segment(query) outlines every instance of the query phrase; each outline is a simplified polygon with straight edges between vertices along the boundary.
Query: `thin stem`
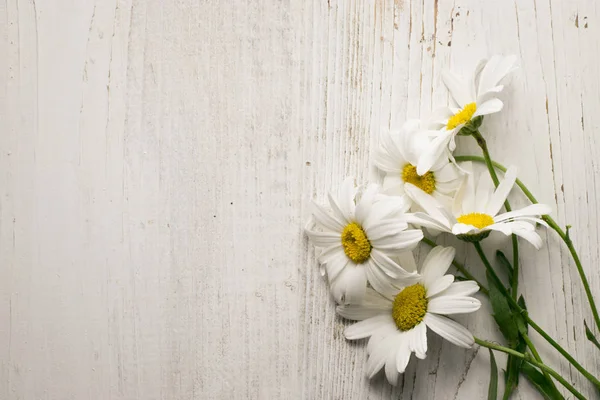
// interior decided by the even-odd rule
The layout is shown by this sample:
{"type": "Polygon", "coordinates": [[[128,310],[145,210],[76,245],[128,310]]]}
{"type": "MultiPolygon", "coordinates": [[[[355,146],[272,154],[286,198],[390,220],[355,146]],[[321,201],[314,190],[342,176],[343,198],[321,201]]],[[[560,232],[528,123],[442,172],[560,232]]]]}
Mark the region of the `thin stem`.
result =
{"type": "MultiPolygon", "coordinates": [[[[541,363],[543,362],[536,348],[527,334],[523,332],[520,332],[521,336],[531,351],[533,356],[536,360],[537,361],[541,363]]],[[[548,381],[556,390],[556,387],[554,383],[550,377],[547,371],[542,371],[548,381]]]]}
{"type": "MultiPolygon", "coordinates": [[[[562,239],[568,248],[575,263],[587,297],[598,332],[600,330],[600,317],[586,275],[574,246],[568,234],[563,231],[554,220],[548,215],[541,217],[562,239]]],[[[516,183],[526,196],[533,204],[538,203],[537,200],[521,180],[517,179],[516,183]]],[[[470,156],[456,156],[455,159],[457,162],[468,161],[473,161],[488,164],[484,157],[470,156]]],[[[497,169],[506,172],[506,167],[496,162],[492,161],[492,165],[497,169]]]]}
{"type": "Polygon", "coordinates": [[[580,364],[559,344],[551,337],[538,325],[530,318],[526,310],[518,309],[524,317],[527,323],[536,331],[551,345],[573,365],[574,367],[600,390],[600,381],[589,372],[580,364]]]}
{"type": "MultiPolygon", "coordinates": [[[[599,389],[600,389],[600,381],[589,372],[580,364],[562,347],[555,341],[538,325],[529,317],[527,310],[523,309],[507,292],[500,279],[491,266],[479,243],[474,243],[474,245],[487,270],[489,271],[501,293],[506,297],[511,306],[517,311],[523,315],[527,323],[545,339],[579,371],[583,375],[599,389]]],[[[525,339],[534,356],[537,351],[529,345],[530,343],[525,339]]]]}
{"type": "MultiPolygon", "coordinates": [[[[480,288],[480,291],[486,295],[490,294],[489,293],[488,289],[478,280],[460,263],[453,259],[452,265],[468,279],[476,282],[480,288]]],[[[425,237],[421,241],[432,247],[438,246],[435,242],[425,237]]]]}
{"type": "Polygon", "coordinates": [[[503,295],[510,297],[504,285],[499,277],[491,265],[481,246],[479,242],[474,242],[473,244],[484,265],[486,269],[494,279],[496,283],[503,295]]]}
{"type": "MultiPolygon", "coordinates": [[[[499,180],[494,167],[485,139],[478,130],[473,133],[473,137],[474,137],[481,149],[484,157],[484,161],[495,186],[498,187],[499,183],[499,180]]],[[[513,272],[511,278],[511,293],[513,298],[517,300],[518,294],[519,261],[519,253],[517,236],[512,233],[513,263],[513,272]]],[[[507,199],[504,203],[507,212],[511,211],[510,204],[507,199]]]]}
{"type": "Polygon", "coordinates": [[[550,227],[556,231],[559,236],[563,239],[569,250],[575,263],[587,296],[597,329],[600,331],[600,316],[588,282],[587,277],[583,268],[581,262],[568,233],[568,228],[566,234],[550,216],[546,215],[542,217],[550,227]]]}
{"type": "Polygon", "coordinates": [[[558,381],[577,398],[581,400],[586,400],[586,398],[579,392],[566,380],[554,370],[545,364],[532,359],[528,354],[524,354],[509,348],[492,343],[475,337],[475,342],[479,345],[493,350],[500,351],[505,353],[522,359],[532,365],[551,375],[558,381]]]}
{"type": "Polygon", "coordinates": [[[513,270],[511,282],[511,292],[513,299],[517,299],[518,295],[518,288],[519,266],[519,251],[517,235],[513,234],[511,240],[512,238],[513,256],[513,270]]]}
{"type": "MultiPolygon", "coordinates": [[[[522,313],[524,311],[518,304],[515,299],[511,297],[503,285],[500,279],[492,267],[483,250],[479,242],[475,242],[474,245],[479,255],[487,270],[493,278],[497,286],[501,292],[508,300],[518,312],[522,313]]],[[[535,346],[526,333],[523,332],[519,332],[521,335],[537,361],[542,362],[541,358],[535,346]]],[[[551,384],[555,385],[554,384],[546,372],[542,371],[551,384]]],[[[585,369],[583,370],[587,373],[585,369]]]]}

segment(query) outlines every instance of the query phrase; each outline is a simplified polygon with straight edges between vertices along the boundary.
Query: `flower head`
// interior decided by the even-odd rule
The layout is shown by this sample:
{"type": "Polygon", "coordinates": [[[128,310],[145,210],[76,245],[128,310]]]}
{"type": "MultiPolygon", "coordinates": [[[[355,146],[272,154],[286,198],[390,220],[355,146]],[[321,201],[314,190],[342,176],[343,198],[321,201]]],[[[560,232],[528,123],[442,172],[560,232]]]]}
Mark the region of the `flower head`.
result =
{"type": "Polygon", "coordinates": [[[338,312],[342,317],[360,322],[350,326],[344,332],[346,339],[353,340],[370,337],[368,344],[369,357],[367,367],[367,375],[371,378],[384,367],[387,379],[391,384],[396,385],[399,374],[404,372],[412,353],[418,358],[425,359],[427,350],[427,327],[455,345],[468,348],[473,345],[474,339],[471,333],[461,325],[444,315],[470,313],[479,309],[481,305],[480,301],[471,296],[480,289],[474,281],[454,282],[454,276],[446,273],[454,257],[454,248],[438,246],[431,250],[423,264],[418,280],[380,293],[370,290],[366,294],[364,301],[358,305],[338,306],[338,312]]]}
{"type": "Polygon", "coordinates": [[[364,296],[368,281],[372,287],[382,291],[388,289],[397,279],[410,280],[418,279],[410,264],[401,266],[394,258],[403,257],[402,253],[413,249],[423,237],[422,231],[418,229],[408,229],[405,212],[409,206],[402,198],[379,195],[379,186],[369,185],[357,201],[357,190],[351,177],[342,183],[338,198],[329,193],[329,209],[314,203],[312,212],[314,219],[306,228],[306,233],[315,246],[323,249],[318,259],[322,268],[322,273],[327,274],[331,287],[331,292],[338,303],[359,303],[364,296]]]}
{"type": "Polygon", "coordinates": [[[460,183],[460,175],[456,168],[448,159],[445,154],[438,159],[428,172],[419,176],[417,172],[417,165],[420,154],[426,151],[431,144],[431,140],[422,130],[420,121],[413,120],[408,122],[398,131],[385,131],[381,138],[382,143],[374,158],[375,165],[385,173],[383,184],[384,194],[401,196],[405,194],[404,185],[409,184],[415,185],[425,192],[434,196],[441,201],[450,201],[452,195],[457,189],[460,183]]]}
{"type": "Polygon", "coordinates": [[[441,108],[433,112],[430,118],[430,125],[432,129],[437,129],[432,146],[420,157],[417,167],[417,172],[421,175],[429,171],[440,156],[445,153],[451,153],[456,149],[455,138],[457,134],[469,134],[477,130],[482,122],[483,116],[499,112],[503,107],[503,102],[496,97],[503,89],[501,82],[507,75],[515,69],[516,56],[505,57],[496,55],[487,60],[482,60],[475,69],[472,77],[466,81],[449,71],[442,72],[442,78],[454,102],[451,106],[441,108]]]}
{"type": "Polygon", "coordinates": [[[462,240],[476,242],[486,238],[493,231],[501,232],[506,235],[515,234],[527,240],[537,248],[541,248],[542,242],[540,237],[535,231],[535,223],[546,225],[538,216],[551,213],[551,208],[543,204],[534,204],[515,211],[499,213],[516,180],[516,168],[510,167],[496,189],[487,174],[477,174],[471,170],[471,163],[465,163],[465,169],[470,171],[454,197],[452,210],[415,186],[406,187],[406,193],[426,211],[422,213],[418,212],[411,216],[411,222],[439,231],[452,233],[462,240]]]}

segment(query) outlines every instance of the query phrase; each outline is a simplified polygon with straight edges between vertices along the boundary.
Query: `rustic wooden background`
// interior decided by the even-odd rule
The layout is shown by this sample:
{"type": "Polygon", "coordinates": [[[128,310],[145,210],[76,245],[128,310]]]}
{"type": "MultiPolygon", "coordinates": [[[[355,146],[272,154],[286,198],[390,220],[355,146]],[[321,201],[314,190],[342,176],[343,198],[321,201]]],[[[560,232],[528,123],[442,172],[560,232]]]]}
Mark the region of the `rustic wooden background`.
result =
{"type": "MultiPolygon", "coordinates": [[[[381,376],[370,382],[364,376],[365,343],[347,343],[343,337],[344,321],[339,319],[302,230],[311,198],[321,199],[348,174],[360,180],[381,179],[369,163],[382,127],[397,124],[448,101],[439,75],[445,67],[468,73],[479,58],[497,53],[518,55],[520,66],[503,96],[506,110],[486,120],[484,127],[495,159],[520,166],[520,177],[530,185],[540,200],[553,205],[558,222],[575,226],[572,233],[596,296],[600,297],[599,247],[600,7],[595,0],[454,0],[311,0],[235,0],[6,0],[0,4],[0,400],[168,399],[478,399],[486,396],[489,373],[487,350],[461,350],[431,335],[428,359],[412,363],[397,388],[390,387],[381,376]]],[[[570,349],[587,368],[600,375],[600,354],[587,344],[581,321],[591,318],[573,263],[554,235],[548,233],[546,246],[538,252],[522,244],[522,288],[534,318],[570,349]]],[[[541,345],[543,358],[594,399],[592,387],[546,346],[541,345]]],[[[462,319],[479,337],[501,339],[486,310],[462,319]]],[[[474,252],[458,244],[460,258],[482,277],[474,252]]],[[[538,398],[524,381],[514,399],[538,398]]],[[[463,154],[476,151],[468,140],[458,143],[463,154]]],[[[507,248],[505,238],[485,243],[490,253],[496,243],[507,248]]]]}

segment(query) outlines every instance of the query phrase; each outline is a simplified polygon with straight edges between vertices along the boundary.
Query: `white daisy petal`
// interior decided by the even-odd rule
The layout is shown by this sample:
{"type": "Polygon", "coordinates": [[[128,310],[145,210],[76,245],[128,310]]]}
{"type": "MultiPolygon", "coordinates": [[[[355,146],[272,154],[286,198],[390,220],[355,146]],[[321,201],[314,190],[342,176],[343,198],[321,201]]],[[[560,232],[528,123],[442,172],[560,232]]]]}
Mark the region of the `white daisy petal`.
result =
{"type": "Polygon", "coordinates": [[[374,226],[370,225],[369,228],[365,228],[365,232],[371,243],[376,243],[380,239],[392,236],[395,236],[406,230],[408,228],[408,224],[406,222],[394,220],[391,220],[384,223],[379,224],[374,226]]]}
{"type": "Polygon", "coordinates": [[[452,117],[455,114],[447,107],[439,107],[431,112],[427,120],[432,122],[429,128],[438,129],[446,125],[448,119],[452,117]]]}
{"type": "Polygon", "coordinates": [[[494,216],[499,212],[513,187],[516,180],[517,175],[517,171],[516,167],[512,166],[508,168],[503,180],[500,183],[496,189],[489,202],[486,213],[492,216],[494,216]]]}
{"type": "MultiPolygon", "coordinates": [[[[452,229],[452,233],[455,235],[459,235],[468,233],[474,231],[480,231],[475,227],[471,225],[460,223],[458,223],[453,225],[452,229]]],[[[487,230],[490,227],[486,227],[487,230]]]]}
{"type": "Polygon", "coordinates": [[[543,204],[532,204],[519,210],[504,213],[497,216],[494,219],[495,222],[499,222],[518,217],[531,216],[545,215],[549,214],[553,211],[550,206],[543,204]]]}
{"type": "Polygon", "coordinates": [[[435,165],[438,160],[444,153],[456,132],[453,130],[444,130],[440,130],[438,135],[430,144],[427,151],[423,152],[419,158],[417,165],[417,174],[422,175],[426,173],[435,165]]]}
{"type": "Polygon", "coordinates": [[[473,98],[471,93],[469,93],[468,86],[463,82],[456,75],[449,71],[442,71],[442,79],[449,91],[452,96],[456,102],[461,108],[470,103],[474,102],[476,98],[473,98]]]}
{"type": "Polygon", "coordinates": [[[372,249],[371,254],[372,261],[387,275],[391,278],[395,278],[410,279],[416,275],[416,271],[410,272],[406,270],[398,264],[388,256],[382,252],[376,249],[372,249]]]}
{"type": "Polygon", "coordinates": [[[356,266],[350,263],[338,274],[337,278],[330,282],[330,288],[333,296],[337,303],[350,304],[360,303],[361,299],[364,297],[366,289],[366,275],[365,268],[361,266],[356,266]]]}
{"type": "Polygon", "coordinates": [[[381,369],[385,364],[387,356],[390,352],[394,350],[394,345],[397,341],[397,337],[400,333],[391,334],[376,344],[373,350],[369,356],[366,369],[367,375],[370,379],[374,377],[381,369]]]}
{"type": "Polygon", "coordinates": [[[366,268],[366,275],[369,282],[374,289],[381,294],[389,299],[393,299],[396,294],[398,293],[398,289],[393,285],[392,281],[375,263],[370,261],[366,268]]]}
{"type": "Polygon", "coordinates": [[[458,323],[446,317],[428,313],[424,316],[424,321],[428,328],[450,342],[460,347],[467,348],[471,348],[474,343],[473,335],[464,327],[458,323]]]}
{"type": "Polygon", "coordinates": [[[409,346],[410,340],[410,336],[412,336],[412,331],[408,331],[402,333],[401,341],[397,349],[396,360],[396,367],[399,373],[404,373],[410,359],[411,351],[409,346]]]}
{"type": "Polygon", "coordinates": [[[415,354],[417,358],[422,359],[426,359],[427,345],[427,329],[425,323],[420,323],[413,328],[412,333],[410,348],[415,354]]]}
{"type": "Polygon", "coordinates": [[[366,213],[366,215],[362,221],[362,227],[367,231],[373,228],[377,227],[385,222],[396,223],[403,222],[401,217],[408,208],[407,201],[404,197],[392,197],[379,194],[380,195],[375,196],[369,210],[366,213]]]}
{"type": "Polygon", "coordinates": [[[479,291],[479,287],[476,282],[472,281],[458,281],[460,282],[455,282],[450,285],[447,289],[439,293],[438,292],[438,296],[471,296],[479,291]]]}
{"type": "Polygon", "coordinates": [[[399,175],[403,166],[393,157],[383,149],[380,149],[376,152],[375,152],[373,160],[376,167],[382,171],[389,173],[393,173],[399,175]]]}
{"type": "Polygon", "coordinates": [[[389,155],[390,158],[394,159],[397,163],[398,167],[402,168],[406,161],[401,148],[401,141],[395,141],[393,137],[391,132],[387,131],[381,135],[381,143],[385,153],[389,155]]]}
{"type": "Polygon", "coordinates": [[[434,296],[439,293],[450,287],[454,280],[454,275],[446,275],[432,282],[426,287],[427,291],[427,298],[434,296]]]}
{"type": "Polygon", "coordinates": [[[354,201],[356,193],[356,188],[354,184],[354,178],[348,176],[344,181],[340,187],[340,190],[338,204],[341,210],[349,221],[354,219],[355,205],[354,201]]]}
{"type": "Polygon", "coordinates": [[[371,183],[366,189],[362,195],[356,207],[355,213],[355,217],[358,223],[362,223],[365,219],[370,210],[374,200],[375,196],[379,189],[377,185],[371,183]]]}
{"type": "Polygon", "coordinates": [[[455,256],[455,249],[451,247],[435,246],[429,253],[424,261],[420,272],[426,287],[427,287],[436,280],[444,276],[449,268],[455,256]]]}
{"type": "Polygon", "coordinates": [[[389,236],[377,240],[371,241],[373,247],[387,253],[396,253],[411,250],[423,239],[423,232],[419,229],[410,229],[401,232],[398,234],[393,236],[389,236]]]}
{"type": "Polygon", "coordinates": [[[400,172],[396,175],[388,174],[384,177],[382,186],[384,190],[389,191],[390,189],[394,189],[398,188],[402,191],[401,195],[405,191],[403,190],[404,182],[401,177],[400,172]]]}
{"type": "Polygon", "coordinates": [[[340,207],[338,203],[331,193],[329,193],[328,196],[329,203],[332,210],[337,220],[342,222],[344,224],[350,223],[351,221],[350,216],[345,213],[340,207]]]}
{"type": "Polygon", "coordinates": [[[391,335],[393,335],[399,332],[397,327],[392,318],[390,317],[389,321],[388,321],[372,334],[368,342],[367,347],[367,354],[371,354],[380,342],[385,338],[391,335]]]}
{"type": "Polygon", "coordinates": [[[543,244],[543,242],[540,236],[535,232],[530,231],[522,229],[516,229],[518,230],[513,230],[513,233],[521,237],[531,243],[535,248],[539,250],[543,244]]]}
{"type": "Polygon", "coordinates": [[[429,195],[425,192],[419,188],[411,184],[405,184],[405,190],[408,196],[424,210],[428,215],[432,217],[436,220],[442,223],[447,220],[444,214],[439,210],[444,207],[434,197],[429,195]]]}
{"type": "Polygon", "coordinates": [[[481,302],[476,298],[465,296],[444,296],[442,297],[437,297],[429,300],[428,307],[428,313],[451,315],[456,314],[469,313],[478,310],[481,306],[481,302]]]}
{"type": "Polygon", "coordinates": [[[343,251],[342,247],[338,244],[328,248],[324,249],[323,252],[319,255],[318,260],[322,267],[322,273],[326,272],[327,275],[330,282],[334,280],[337,276],[346,266],[350,261],[343,251]]]}
{"type": "Polygon", "coordinates": [[[375,290],[368,288],[366,292],[363,300],[362,305],[374,305],[382,307],[387,307],[391,309],[391,304],[390,300],[383,296],[375,290]]]}
{"type": "Polygon", "coordinates": [[[495,223],[486,227],[485,229],[487,230],[491,230],[500,232],[507,236],[512,234],[512,230],[510,224],[509,224],[505,222],[498,222],[500,223],[495,223]]]}
{"type": "Polygon", "coordinates": [[[479,213],[485,213],[489,199],[493,191],[493,183],[491,179],[489,179],[487,175],[480,175],[480,178],[476,188],[475,197],[475,209],[472,211],[479,213]]]}
{"type": "Polygon", "coordinates": [[[350,265],[353,262],[347,258],[343,252],[341,254],[337,253],[335,258],[331,259],[324,264],[325,271],[329,282],[333,282],[346,267],[350,265]]]}
{"type": "Polygon", "coordinates": [[[417,212],[406,216],[406,219],[408,223],[423,227],[430,228],[438,231],[451,233],[451,229],[446,219],[443,221],[439,221],[428,215],[424,213],[417,212]]]}
{"type": "Polygon", "coordinates": [[[316,222],[320,224],[324,227],[332,231],[337,232],[341,232],[344,227],[344,222],[335,218],[331,215],[321,206],[315,202],[312,202],[312,212],[315,218],[316,222]]]}
{"type": "Polygon", "coordinates": [[[341,241],[339,241],[333,245],[329,247],[324,248],[320,254],[319,253],[318,259],[319,263],[324,264],[332,260],[345,255],[343,248],[341,245],[341,241]]]}
{"type": "Polygon", "coordinates": [[[475,210],[476,204],[475,200],[476,196],[476,184],[475,180],[476,174],[472,172],[466,175],[466,181],[464,181],[465,186],[463,194],[462,203],[462,209],[461,214],[465,214],[471,212],[475,210]]]}
{"type": "Polygon", "coordinates": [[[493,55],[485,65],[480,73],[478,90],[478,94],[482,94],[495,87],[501,82],[503,78],[511,72],[515,68],[516,56],[509,56],[505,57],[498,55],[493,55]]]}
{"type": "Polygon", "coordinates": [[[436,185],[440,183],[445,183],[454,181],[460,177],[459,173],[454,165],[450,163],[446,163],[441,169],[434,171],[436,181],[436,185]]]}
{"type": "Polygon", "coordinates": [[[349,340],[353,340],[362,339],[370,336],[374,333],[379,329],[385,325],[389,325],[390,321],[393,323],[393,320],[389,314],[384,315],[382,314],[364,320],[347,327],[344,331],[344,336],[349,340]]]}
{"type": "Polygon", "coordinates": [[[385,315],[389,316],[391,312],[391,303],[386,306],[372,305],[350,305],[338,306],[336,310],[339,315],[344,318],[351,320],[357,321],[361,321],[377,316],[381,315],[385,315]]]}
{"type": "Polygon", "coordinates": [[[322,232],[309,230],[305,230],[305,232],[315,247],[329,247],[333,245],[341,245],[341,234],[334,232],[322,232]]]}
{"type": "Polygon", "coordinates": [[[475,113],[473,114],[473,118],[478,116],[482,116],[491,114],[496,113],[502,110],[503,106],[503,102],[499,99],[495,98],[491,98],[480,105],[478,103],[475,113]]]}
{"type": "MultiPolygon", "coordinates": [[[[386,359],[384,368],[386,377],[388,381],[392,386],[396,386],[398,381],[399,373],[396,367],[396,354],[393,350],[388,352],[386,359]]],[[[399,344],[401,339],[401,335],[396,335],[391,345],[391,349],[395,349],[399,344]]]]}

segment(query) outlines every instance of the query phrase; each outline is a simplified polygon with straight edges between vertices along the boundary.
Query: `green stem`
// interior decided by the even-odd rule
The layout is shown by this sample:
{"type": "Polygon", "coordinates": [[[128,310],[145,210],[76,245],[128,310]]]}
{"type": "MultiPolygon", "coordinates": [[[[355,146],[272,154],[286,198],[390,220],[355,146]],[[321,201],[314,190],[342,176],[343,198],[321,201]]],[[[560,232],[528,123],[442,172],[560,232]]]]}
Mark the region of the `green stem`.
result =
{"type": "Polygon", "coordinates": [[[574,367],[600,390],[600,381],[590,373],[580,364],[563,348],[538,325],[529,317],[526,310],[520,309],[519,312],[521,312],[528,324],[536,331],[550,344],[574,366],[574,367]]]}
{"type": "MultiPolygon", "coordinates": [[[[600,381],[589,372],[580,364],[561,346],[555,341],[538,325],[529,317],[527,310],[521,308],[519,304],[509,295],[497,274],[496,274],[484,253],[479,243],[473,243],[486,268],[490,273],[502,294],[506,297],[511,306],[517,311],[523,315],[527,323],[545,339],[579,371],[583,375],[599,389],[600,389],[600,381]]],[[[528,345],[534,355],[537,351],[529,345],[530,343],[524,338],[528,345]]]]}
{"type": "MultiPolygon", "coordinates": [[[[495,186],[498,187],[499,181],[485,139],[478,130],[471,135],[474,137],[481,149],[484,157],[484,161],[495,186]]],[[[511,278],[511,293],[513,298],[517,300],[518,294],[519,261],[519,253],[517,236],[513,234],[512,237],[513,259],[513,272],[511,278]]],[[[511,211],[510,204],[507,199],[504,204],[507,212],[511,211]]]]}
{"type": "MultiPolygon", "coordinates": [[[[567,232],[563,231],[554,220],[548,215],[541,217],[562,239],[568,248],[575,263],[587,297],[598,332],[600,329],[600,317],[589,284],[588,280],[578,255],[570,238],[567,232]]],[[[533,204],[538,203],[537,200],[521,180],[517,179],[516,183],[526,196],[533,204]]],[[[487,164],[485,158],[477,156],[456,156],[455,159],[458,162],[469,161],[482,162],[487,164]]],[[[496,162],[492,161],[492,165],[497,169],[506,172],[506,167],[496,162]]]]}
{"type": "MultiPolygon", "coordinates": [[[[480,291],[486,295],[490,294],[489,293],[488,289],[479,281],[460,263],[453,259],[452,265],[468,279],[476,282],[480,286],[480,291]]],[[[437,245],[435,242],[425,237],[421,241],[432,247],[436,247],[437,245]]]]}
{"type": "MultiPolygon", "coordinates": [[[[483,250],[479,242],[475,242],[474,245],[479,255],[487,270],[496,282],[496,285],[505,297],[512,301],[516,302],[507,292],[498,276],[495,271],[492,267],[483,250]]],[[[541,363],[542,361],[536,348],[527,335],[522,332],[520,332],[521,335],[537,361],[541,363]]],[[[553,383],[547,373],[543,371],[544,375],[545,375],[549,382],[553,383]]]]}
{"type": "Polygon", "coordinates": [[[554,370],[545,364],[531,358],[528,354],[524,354],[509,348],[492,343],[475,337],[475,342],[479,345],[493,350],[500,351],[513,356],[520,358],[550,375],[558,381],[578,399],[583,400],[587,399],[579,392],[566,380],[554,370]]]}
{"type": "MultiPolygon", "coordinates": [[[[523,332],[520,332],[520,334],[523,339],[526,343],[532,354],[536,360],[537,361],[541,363],[543,362],[536,348],[527,334],[523,332]]],[[[549,383],[556,389],[554,382],[550,377],[546,371],[542,371],[549,383]]]]}

